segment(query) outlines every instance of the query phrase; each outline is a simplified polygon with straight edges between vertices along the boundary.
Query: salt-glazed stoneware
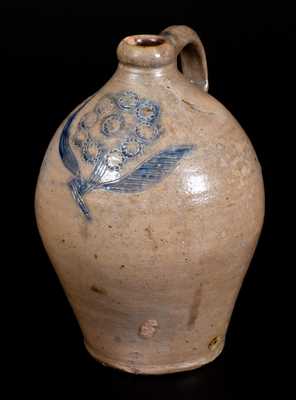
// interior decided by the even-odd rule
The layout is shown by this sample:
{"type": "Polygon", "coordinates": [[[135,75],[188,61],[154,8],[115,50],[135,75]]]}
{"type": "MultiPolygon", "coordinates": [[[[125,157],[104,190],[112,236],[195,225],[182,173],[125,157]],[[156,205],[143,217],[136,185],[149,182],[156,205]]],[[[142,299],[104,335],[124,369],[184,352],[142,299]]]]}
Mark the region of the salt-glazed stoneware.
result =
{"type": "Polygon", "coordinates": [[[119,64],[115,73],[105,86],[78,106],[64,121],[52,139],[42,165],[36,192],[36,215],[43,242],[80,325],[87,350],[97,361],[129,372],[143,374],[161,374],[193,369],[213,360],[221,353],[234,304],[256,246],[263,222],[264,208],[264,193],[261,169],[250,141],[238,123],[222,105],[207,93],[208,86],[207,67],[204,49],[196,33],[186,26],[171,26],[159,35],[139,35],[127,37],[120,42],[117,51],[119,64]],[[177,68],[177,55],[181,57],[182,73],[177,68]]]}

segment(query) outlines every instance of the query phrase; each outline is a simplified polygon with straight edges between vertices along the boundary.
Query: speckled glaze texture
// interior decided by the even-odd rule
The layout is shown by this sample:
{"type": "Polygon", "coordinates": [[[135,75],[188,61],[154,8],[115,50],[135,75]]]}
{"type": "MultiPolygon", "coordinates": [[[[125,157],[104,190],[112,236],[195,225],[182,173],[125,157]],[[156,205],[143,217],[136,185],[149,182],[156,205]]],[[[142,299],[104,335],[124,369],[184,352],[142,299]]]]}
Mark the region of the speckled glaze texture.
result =
{"type": "Polygon", "coordinates": [[[53,137],[41,168],[36,193],[36,216],[43,243],[79,322],[87,350],[100,362],[129,372],[143,374],[162,374],[197,368],[215,359],[222,351],[229,322],[238,293],[254,252],[262,227],[264,212],[264,192],[260,165],[250,141],[236,120],[220,103],[208,94],[207,66],[203,47],[195,32],[184,26],[172,26],[159,35],[137,35],[124,38],[117,48],[119,64],[114,76],[103,87],[74,110],[62,124],[53,137]],[[182,74],[177,68],[176,61],[179,54],[182,61],[182,74]]]}

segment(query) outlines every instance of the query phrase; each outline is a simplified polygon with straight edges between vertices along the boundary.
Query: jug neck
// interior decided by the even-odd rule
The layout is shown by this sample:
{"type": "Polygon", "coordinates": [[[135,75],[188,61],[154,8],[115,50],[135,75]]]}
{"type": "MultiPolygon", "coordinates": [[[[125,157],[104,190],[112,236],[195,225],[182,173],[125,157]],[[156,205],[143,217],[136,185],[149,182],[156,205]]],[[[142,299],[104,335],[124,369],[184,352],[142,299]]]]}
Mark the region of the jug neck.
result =
{"type": "Polygon", "coordinates": [[[125,64],[120,62],[119,63],[114,77],[119,79],[123,76],[133,80],[145,79],[145,81],[153,81],[164,78],[168,77],[171,79],[183,78],[181,74],[177,68],[177,62],[173,60],[170,64],[156,67],[141,67],[141,66],[125,64]]]}

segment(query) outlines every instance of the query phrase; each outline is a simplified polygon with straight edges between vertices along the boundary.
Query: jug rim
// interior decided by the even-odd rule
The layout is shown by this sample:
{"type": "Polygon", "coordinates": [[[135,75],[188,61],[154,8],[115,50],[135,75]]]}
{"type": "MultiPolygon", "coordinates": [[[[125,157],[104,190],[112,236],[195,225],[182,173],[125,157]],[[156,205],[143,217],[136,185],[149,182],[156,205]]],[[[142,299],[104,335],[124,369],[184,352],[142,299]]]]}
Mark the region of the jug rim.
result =
{"type": "Polygon", "coordinates": [[[160,35],[148,34],[137,34],[139,35],[126,36],[119,44],[117,50],[117,56],[119,61],[124,64],[128,64],[136,66],[151,68],[158,67],[172,63],[176,60],[176,54],[174,46],[164,37],[160,35]]]}

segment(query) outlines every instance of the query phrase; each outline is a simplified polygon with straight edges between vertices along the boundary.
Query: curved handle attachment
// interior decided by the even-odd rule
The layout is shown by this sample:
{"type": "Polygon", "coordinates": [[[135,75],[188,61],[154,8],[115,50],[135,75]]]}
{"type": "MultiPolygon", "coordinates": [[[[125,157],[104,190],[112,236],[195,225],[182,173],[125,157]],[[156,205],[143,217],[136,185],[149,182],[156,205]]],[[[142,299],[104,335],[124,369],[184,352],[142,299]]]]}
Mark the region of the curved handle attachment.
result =
{"type": "Polygon", "coordinates": [[[202,43],[196,32],[187,26],[179,25],[171,26],[162,31],[160,35],[163,36],[174,46],[177,56],[180,54],[182,70],[186,78],[197,85],[206,92],[208,91],[208,74],[206,57],[204,48],[202,43]]]}

